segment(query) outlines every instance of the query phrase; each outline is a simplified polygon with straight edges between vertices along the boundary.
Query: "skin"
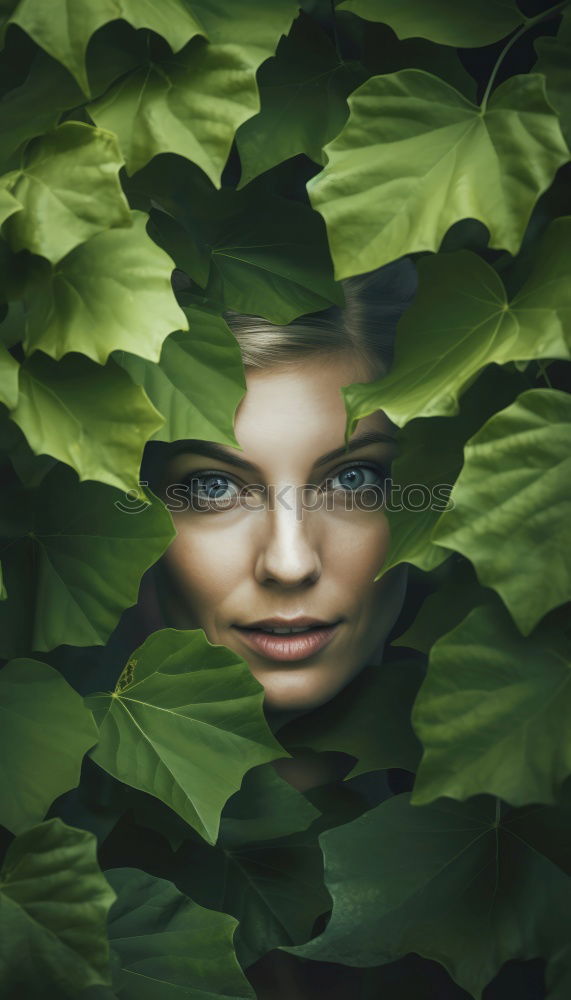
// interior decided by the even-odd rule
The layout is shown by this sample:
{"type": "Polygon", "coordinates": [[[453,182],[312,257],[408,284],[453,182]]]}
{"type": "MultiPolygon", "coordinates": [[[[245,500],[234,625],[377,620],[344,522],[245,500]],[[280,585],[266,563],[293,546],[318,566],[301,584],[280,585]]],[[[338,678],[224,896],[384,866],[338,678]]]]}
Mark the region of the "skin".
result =
{"type": "MultiPolygon", "coordinates": [[[[242,450],[227,447],[226,451],[258,466],[249,473],[226,462],[189,449],[172,456],[162,470],[158,487],[164,498],[168,486],[200,473],[227,476],[225,497],[250,484],[274,485],[277,492],[285,488],[290,510],[278,502],[272,511],[257,495],[257,511],[236,506],[225,509],[172,511],[177,535],[159,564],[159,593],[163,614],[170,627],[203,628],[210,642],[228,646],[247,661],[254,676],[264,686],[267,717],[279,724],[329,701],[367,665],[381,660],[386,639],[400,612],[405,597],[407,566],[396,566],[377,582],[373,580],[386,558],[389,545],[389,524],[381,504],[374,509],[348,505],[344,491],[361,483],[381,484],[397,448],[393,442],[368,443],[317,468],[317,458],[344,444],[346,415],[341,386],[378,377],[378,372],[351,352],[306,357],[299,365],[260,370],[246,367],[247,392],[236,412],[235,433],[242,450]],[[308,615],[329,621],[343,619],[335,637],[323,650],[300,662],[276,662],[250,649],[234,626],[275,615],[308,615]],[[321,486],[332,479],[329,507],[297,512],[292,487],[321,486]],[[349,469],[353,472],[339,479],[339,473],[349,469]]],[[[370,430],[395,437],[396,428],[381,410],[359,421],[351,440],[370,430]]]]}

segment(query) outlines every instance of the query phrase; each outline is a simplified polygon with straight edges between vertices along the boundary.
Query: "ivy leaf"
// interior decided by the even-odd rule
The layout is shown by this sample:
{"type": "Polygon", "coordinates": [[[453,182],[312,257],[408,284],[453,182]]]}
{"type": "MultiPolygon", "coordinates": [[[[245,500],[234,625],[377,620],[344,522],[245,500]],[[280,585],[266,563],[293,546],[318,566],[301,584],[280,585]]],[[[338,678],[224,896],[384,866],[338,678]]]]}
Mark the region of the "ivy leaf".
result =
{"type": "Polygon", "coordinates": [[[186,316],[176,302],[171,286],[172,260],[146,235],[146,213],[131,212],[132,227],[97,233],[60,261],[56,269],[46,268],[28,290],[28,312],[24,345],[29,354],[39,349],[57,360],[69,352],[79,352],[104,366],[113,350],[125,350],[154,362],[159,360],[163,343],[173,330],[188,328],[186,316]]]}
{"type": "Polygon", "coordinates": [[[434,528],[454,501],[451,497],[451,491],[463,465],[465,443],[499,407],[509,405],[529,383],[523,374],[492,365],[484,369],[462,397],[459,413],[449,417],[424,417],[412,420],[398,432],[397,441],[399,452],[391,466],[391,479],[386,483],[384,512],[390,528],[389,549],[375,579],[381,579],[394,567],[406,562],[428,572],[434,569],[450,557],[450,552],[434,540],[434,528]]]}
{"type": "Polygon", "coordinates": [[[163,0],[159,6],[146,0],[141,4],[136,0],[99,0],[95,5],[89,0],[75,0],[73,11],[69,10],[67,0],[53,0],[49,8],[32,0],[20,0],[7,24],[18,24],[40,46],[69,70],[85,94],[89,96],[90,92],[85,63],[86,50],[91,36],[106,23],[122,18],[136,29],[147,28],[161,34],[175,51],[183,47],[190,38],[203,30],[183,0],[163,0]]]}
{"type": "Polygon", "coordinates": [[[399,38],[422,37],[444,45],[459,47],[476,47],[488,45],[505,37],[521,24],[524,18],[513,0],[489,0],[476,4],[465,3],[453,7],[448,0],[431,0],[430,5],[424,0],[363,0],[342,0],[337,6],[340,11],[349,11],[371,21],[383,21],[391,26],[399,38]]]}
{"type": "Polygon", "coordinates": [[[534,71],[545,74],[547,85],[547,94],[550,102],[558,112],[562,131],[567,143],[571,145],[571,102],[569,90],[569,62],[571,54],[571,21],[568,10],[562,9],[563,17],[557,35],[553,37],[541,37],[533,42],[539,57],[534,66],[534,71]]]}
{"type": "Polygon", "coordinates": [[[151,634],[129,660],[113,692],[93,695],[86,700],[100,725],[100,741],[91,755],[97,764],[119,780],[154,795],[169,806],[212,844],[216,841],[222,808],[229,797],[238,789],[247,770],[254,765],[288,755],[271,733],[262,712],[263,688],[254,678],[244,660],[225,647],[211,644],[202,629],[190,630],[162,629],[151,634]]]}
{"type": "Polygon", "coordinates": [[[292,753],[294,749],[307,748],[317,751],[341,751],[357,758],[354,768],[349,772],[351,777],[370,771],[395,767],[415,772],[422,749],[410,725],[410,711],[424,676],[424,671],[420,662],[411,658],[367,667],[338,695],[321,708],[292,721],[280,729],[278,735],[281,743],[292,753]]]}
{"type": "Polygon", "coordinates": [[[424,600],[416,617],[407,630],[397,638],[392,640],[391,646],[412,648],[424,653],[429,653],[435,642],[458,625],[475,606],[494,601],[495,596],[493,591],[483,587],[478,583],[473,567],[469,561],[455,554],[446,561],[451,564],[449,574],[442,585],[424,600]]]}
{"type": "Polygon", "coordinates": [[[60,795],[79,784],[82,760],[85,753],[97,740],[98,732],[91,713],[87,711],[80,696],[55,669],[48,665],[32,659],[13,659],[0,670],[0,713],[2,717],[5,768],[0,778],[0,818],[3,825],[13,833],[18,834],[27,827],[42,820],[52,802],[60,795]]]}
{"type": "Polygon", "coordinates": [[[303,946],[284,949],[302,957],[357,966],[371,966],[387,963],[412,952],[442,963],[456,983],[479,1000],[485,987],[506,960],[556,955],[567,937],[566,918],[571,902],[571,881],[538,847],[527,842],[523,823],[512,834],[511,821],[517,822],[517,812],[502,816],[500,801],[482,795],[466,804],[449,801],[421,807],[411,805],[409,792],[390,797],[352,822],[321,834],[320,840],[325,856],[326,883],[333,898],[333,914],[324,932],[303,946]]]}
{"type": "Polygon", "coordinates": [[[1,977],[4,988],[13,996],[20,990],[26,995],[43,1000],[55,996],[75,999],[81,990],[94,986],[111,984],[108,969],[109,949],[106,932],[106,917],[115,895],[98,866],[96,858],[96,839],[92,834],[66,825],[57,817],[29,829],[10,844],[3,864],[0,894],[0,918],[3,944],[1,977]]]}
{"type": "MultiPolygon", "coordinates": [[[[240,192],[225,188],[217,192],[207,180],[180,166],[182,161],[163,164],[153,199],[163,210],[152,209],[152,236],[184,271],[206,290],[206,296],[214,305],[264,317],[274,324],[286,324],[304,313],[324,309],[334,303],[342,305],[344,300],[342,289],[333,279],[324,226],[320,216],[303,203],[260,192],[254,183],[240,192]]],[[[155,171],[154,163],[145,180],[145,186],[152,180],[155,171]]]]}
{"type": "Polygon", "coordinates": [[[191,332],[174,332],[164,341],[159,364],[154,364],[132,354],[118,354],[115,359],[129,374],[134,382],[142,387],[155,407],[165,418],[164,424],[153,433],[153,440],[168,442],[186,439],[195,439],[215,441],[234,447],[240,447],[234,433],[234,419],[237,407],[247,391],[240,349],[236,340],[221,316],[206,309],[191,305],[184,308],[191,332]]]}
{"type": "Polygon", "coordinates": [[[106,642],[124,610],[136,603],[141,576],[163,553],[175,534],[170,513],[148,490],[143,501],[130,500],[113,488],[97,483],[79,483],[76,474],[64,465],[56,465],[35,490],[26,490],[16,484],[4,485],[0,505],[0,542],[8,599],[0,605],[0,655],[7,658],[29,654],[31,650],[48,651],[62,644],[81,646],[101,645],[106,642]]]}
{"type": "Polygon", "coordinates": [[[202,907],[183,894],[171,883],[136,869],[114,868],[105,874],[118,897],[110,910],[108,931],[111,944],[119,957],[120,965],[115,984],[122,997],[131,1000],[157,1000],[182,995],[189,1000],[222,997],[226,1000],[254,1000],[255,996],[237,961],[233,944],[233,937],[237,922],[234,918],[202,907]]]}
{"type": "Polygon", "coordinates": [[[539,245],[534,269],[523,286],[509,302],[501,279],[491,266],[476,254],[468,251],[424,257],[417,262],[419,281],[417,296],[398,324],[393,365],[387,376],[372,383],[356,383],[342,389],[348,416],[347,434],[351,434],[358,420],[381,407],[398,427],[418,416],[453,415],[459,412],[459,397],[486,364],[525,361],[546,357],[568,359],[571,355],[571,290],[569,285],[571,217],[560,217],[550,224],[539,245]]]}
{"type": "Polygon", "coordinates": [[[18,398],[19,364],[4,345],[0,342],[0,402],[4,404],[9,408],[13,408],[16,404],[18,398]]]}
{"type": "Polygon", "coordinates": [[[76,471],[80,480],[95,480],[127,491],[138,489],[140,466],[145,443],[163,422],[163,418],[151,403],[143,389],[133,384],[127,374],[112,359],[101,367],[80,354],[67,355],[57,362],[38,350],[20,366],[20,390],[16,406],[11,411],[11,417],[23,431],[30,446],[36,454],[46,453],[66,463],[76,471]]]}
{"type": "Polygon", "coordinates": [[[67,122],[29,144],[23,155],[23,166],[2,177],[2,185],[21,203],[23,210],[11,217],[3,229],[14,252],[24,249],[45,257],[55,264],[81,243],[97,233],[113,227],[129,226],[131,222],[129,207],[119,182],[118,173],[123,161],[115,137],[110,133],[79,122],[67,122]]]}
{"type": "Polygon", "coordinates": [[[23,205],[7,190],[3,188],[0,188],[0,226],[10,217],[23,209],[23,205]]]}
{"type": "Polygon", "coordinates": [[[349,96],[350,116],[341,133],[324,148],[328,158],[325,168],[306,184],[312,205],[325,219],[337,279],[372,270],[413,251],[437,250],[448,229],[459,220],[471,217],[485,223],[490,233],[490,247],[517,252],[536,200],[550,185],[559,167],[571,157],[561,132],[558,117],[547,100],[544,77],[536,73],[511,77],[496,89],[484,110],[441,79],[419,69],[405,69],[400,72],[372,77],[349,96]]]}
{"type": "Polygon", "coordinates": [[[44,52],[39,49],[32,63],[29,74],[24,82],[7,93],[0,103],[0,132],[3,137],[2,161],[7,166],[20,148],[31,139],[55,128],[63,111],[82,103],[83,97],[75,82],[66,70],[44,52]]]}
{"type": "Polygon", "coordinates": [[[460,800],[482,792],[494,794],[516,806],[531,802],[556,803],[559,786],[571,772],[571,743],[563,738],[565,723],[571,704],[571,644],[552,626],[542,624],[527,638],[522,637],[499,601],[495,604],[473,609],[462,622],[437,641],[431,651],[428,672],[412,711],[412,724],[424,748],[411,800],[413,805],[423,805],[443,795],[460,800]]]}
{"type": "Polygon", "coordinates": [[[288,36],[281,39],[274,57],[266,61],[258,72],[261,106],[260,112],[240,126],[236,139],[242,170],[239,188],[262,173],[292,156],[303,153],[318,163],[323,163],[322,147],[340,131],[348,115],[347,95],[363,81],[366,74],[357,64],[347,64],[341,60],[328,36],[316,22],[302,12],[293,24],[288,36]]]}
{"type": "Polygon", "coordinates": [[[523,635],[528,635],[545,614],[571,597],[571,569],[567,555],[571,544],[571,506],[569,494],[571,467],[571,398],[561,390],[531,389],[521,394],[513,404],[491,417],[466,445],[464,466],[451,494],[456,507],[442,514],[432,533],[432,539],[438,544],[462,553],[473,562],[480,583],[498,592],[523,635]]]}

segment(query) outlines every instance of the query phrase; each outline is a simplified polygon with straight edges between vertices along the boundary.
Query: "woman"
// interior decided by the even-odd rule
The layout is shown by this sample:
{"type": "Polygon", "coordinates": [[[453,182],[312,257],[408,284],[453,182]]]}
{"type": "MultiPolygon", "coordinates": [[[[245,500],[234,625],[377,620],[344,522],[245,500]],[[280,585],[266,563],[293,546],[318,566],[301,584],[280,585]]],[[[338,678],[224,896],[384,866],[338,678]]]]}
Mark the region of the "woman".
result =
{"type": "Polygon", "coordinates": [[[241,348],[248,389],[235,414],[235,435],[243,450],[197,440],[156,446],[145,475],[171,511],[178,534],[153,572],[161,622],[175,628],[203,628],[210,642],[227,646],[244,658],[264,688],[267,717],[276,725],[327,702],[368,663],[380,662],[386,639],[403,605],[407,567],[401,564],[374,583],[389,548],[388,522],[383,509],[383,486],[396,450],[395,427],[381,410],[360,421],[350,440],[349,452],[344,449],[346,413],[340,388],[353,382],[375,380],[389,370],[397,321],[415,293],[416,273],[412,262],[405,258],[367,275],[343,281],[346,305],[302,317],[285,327],[276,327],[259,318],[229,312],[224,315],[241,348]]]}

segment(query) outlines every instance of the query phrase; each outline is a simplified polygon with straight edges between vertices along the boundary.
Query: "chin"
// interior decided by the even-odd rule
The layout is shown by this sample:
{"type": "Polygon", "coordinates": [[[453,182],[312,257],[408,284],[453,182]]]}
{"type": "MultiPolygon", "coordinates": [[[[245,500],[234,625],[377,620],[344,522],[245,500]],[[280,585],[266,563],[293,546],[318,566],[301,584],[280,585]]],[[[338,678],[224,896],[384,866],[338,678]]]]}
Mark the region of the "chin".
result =
{"type": "Polygon", "coordinates": [[[289,669],[272,672],[273,676],[257,676],[265,691],[264,707],[271,712],[308,712],[323,705],[333,698],[351,680],[353,675],[342,678],[335,683],[330,676],[324,677],[317,676],[315,668],[289,669]]]}

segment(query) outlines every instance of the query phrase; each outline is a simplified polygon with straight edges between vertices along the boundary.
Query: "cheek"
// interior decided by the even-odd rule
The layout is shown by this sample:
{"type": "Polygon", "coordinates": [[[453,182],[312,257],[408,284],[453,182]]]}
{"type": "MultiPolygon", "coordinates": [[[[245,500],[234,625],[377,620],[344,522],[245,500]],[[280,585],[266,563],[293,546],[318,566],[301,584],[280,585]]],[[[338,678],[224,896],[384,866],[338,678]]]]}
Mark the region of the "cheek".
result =
{"type": "Polygon", "coordinates": [[[238,566],[239,553],[244,551],[233,536],[219,530],[207,530],[199,524],[174,517],[174,521],[178,533],[162,559],[171,577],[187,602],[192,602],[195,607],[210,607],[219,602],[222,597],[235,586],[236,579],[243,574],[243,558],[238,566]]]}
{"type": "Polygon", "coordinates": [[[357,511],[344,512],[343,517],[337,518],[328,536],[328,564],[333,568],[335,573],[356,588],[367,591],[372,585],[374,578],[386,559],[390,542],[390,531],[386,515],[379,511],[357,511]]]}

